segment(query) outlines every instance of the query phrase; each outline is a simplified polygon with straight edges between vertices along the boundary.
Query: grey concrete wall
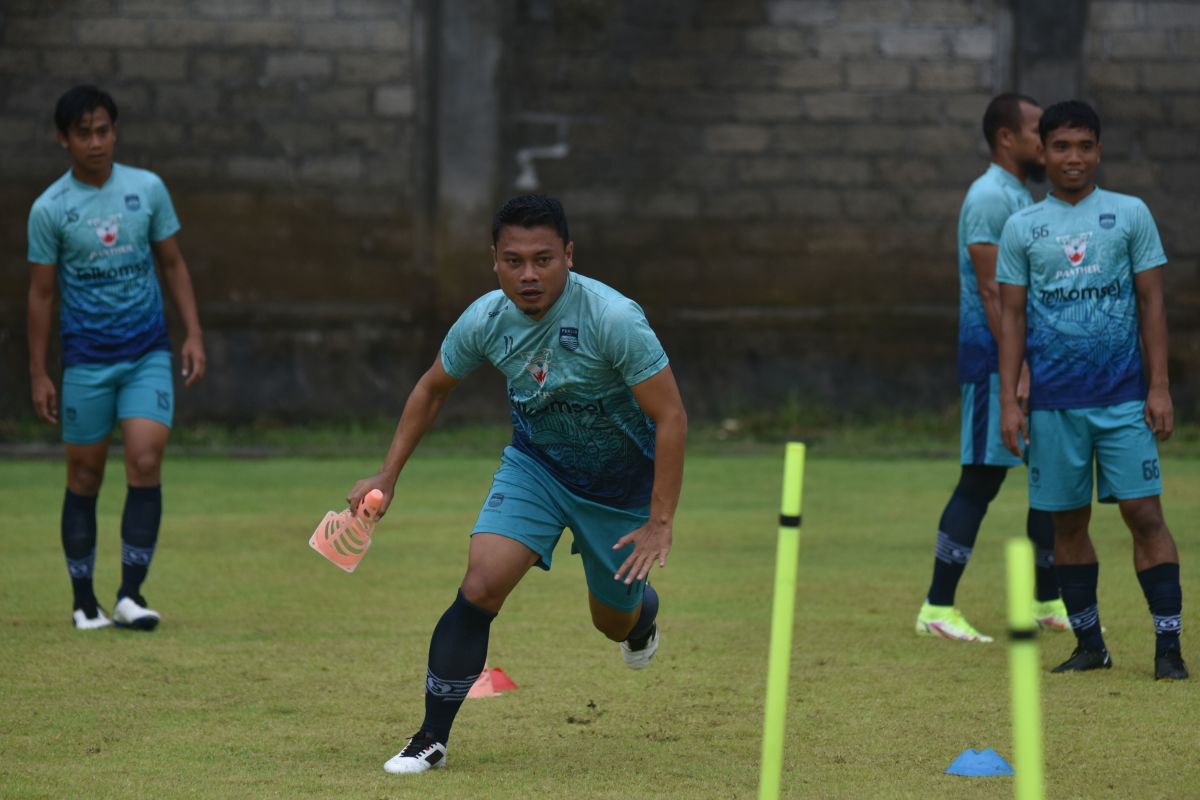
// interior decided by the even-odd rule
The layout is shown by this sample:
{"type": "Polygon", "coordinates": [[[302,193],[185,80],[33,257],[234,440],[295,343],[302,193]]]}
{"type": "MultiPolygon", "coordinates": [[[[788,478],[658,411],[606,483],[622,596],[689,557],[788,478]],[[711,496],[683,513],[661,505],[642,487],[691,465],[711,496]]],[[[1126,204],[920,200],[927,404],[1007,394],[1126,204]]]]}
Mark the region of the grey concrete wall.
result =
{"type": "Polygon", "coordinates": [[[1084,68],[1089,94],[1105,124],[1100,182],[1105,188],[1143,197],[1155,215],[1170,262],[1165,271],[1171,331],[1170,367],[1176,410],[1192,419],[1200,418],[1200,161],[1200,3],[1095,2],[1090,9],[1084,68]]]}
{"type": "Polygon", "coordinates": [[[414,98],[409,1],[403,0],[117,0],[58,2],[4,0],[0,5],[0,400],[5,414],[27,407],[24,300],[28,284],[24,230],[30,203],[70,165],[54,137],[53,104],[70,85],[93,81],[112,93],[120,109],[117,160],[160,173],[171,192],[184,228],[178,238],[193,275],[212,363],[208,380],[180,395],[179,414],[244,418],[266,413],[295,418],[398,408],[395,397],[412,383],[419,363],[433,358],[420,317],[424,289],[412,259],[412,178],[414,98]]]}
{"type": "MultiPolygon", "coordinates": [[[[67,166],[52,139],[50,111],[61,90],[85,78],[109,87],[122,105],[121,159],[162,173],[184,218],[180,242],[194,271],[214,360],[211,380],[179,401],[181,416],[327,416],[397,410],[409,386],[433,356],[444,330],[471,298],[491,288],[487,222],[495,205],[515,193],[546,190],[565,201],[581,270],[641,301],[667,346],[692,412],[710,416],[740,405],[768,406],[789,395],[852,407],[949,408],[957,402],[955,221],[965,189],[988,163],[978,120],[994,92],[1021,87],[1046,104],[1082,93],[1106,119],[1101,185],[1142,195],[1156,215],[1167,247],[1174,392],[1184,415],[1200,411],[1200,281],[1197,233],[1200,103],[1200,3],[1063,0],[575,0],[366,2],[355,0],[34,3],[0,0],[0,391],[5,414],[24,402],[24,225],[29,202],[67,166]],[[1041,38],[1047,12],[1072,24],[1041,38]]],[[[454,414],[496,414],[497,374],[486,369],[462,389],[454,414]]]]}

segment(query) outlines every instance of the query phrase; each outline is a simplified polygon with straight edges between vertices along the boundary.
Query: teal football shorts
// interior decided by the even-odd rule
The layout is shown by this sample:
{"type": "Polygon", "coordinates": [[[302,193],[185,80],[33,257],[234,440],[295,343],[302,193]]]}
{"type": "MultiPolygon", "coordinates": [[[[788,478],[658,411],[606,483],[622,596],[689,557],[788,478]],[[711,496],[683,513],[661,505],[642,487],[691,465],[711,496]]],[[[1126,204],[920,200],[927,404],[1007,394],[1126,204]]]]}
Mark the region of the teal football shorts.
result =
{"type": "Polygon", "coordinates": [[[605,606],[624,612],[635,610],[642,600],[645,582],[635,580],[629,585],[614,579],[615,572],[635,548],[632,542],[620,550],[611,549],[620,538],[647,523],[650,506],[622,509],[605,506],[574,495],[526,454],[508,446],[472,533],[494,533],[520,542],[539,554],[538,568],[550,570],[553,552],[565,528],[570,527],[574,538],[571,553],[581,555],[588,589],[605,606]]]}
{"type": "Polygon", "coordinates": [[[172,426],[174,402],[171,352],[153,351],[135,361],[95,365],[79,364],[66,367],[63,374],[61,405],[63,440],[69,444],[86,445],[98,443],[110,434],[119,419],[144,418],[160,422],[168,427],[172,426]]]}
{"type": "Polygon", "coordinates": [[[1029,469],[1030,504],[1032,508],[1049,511],[1067,511],[1091,505],[1093,493],[1093,455],[1098,502],[1108,503],[1163,494],[1156,439],[1144,419],[1144,401],[1131,401],[1114,405],[1088,408],[1033,411],[1030,418],[1029,469]]]}
{"type": "Polygon", "coordinates": [[[962,410],[961,443],[961,465],[987,465],[1009,467],[1019,466],[1022,462],[1021,458],[1013,455],[1004,447],[1000,430],[999,374],[991,373],[983,381],[961,384],[962,410]]]}

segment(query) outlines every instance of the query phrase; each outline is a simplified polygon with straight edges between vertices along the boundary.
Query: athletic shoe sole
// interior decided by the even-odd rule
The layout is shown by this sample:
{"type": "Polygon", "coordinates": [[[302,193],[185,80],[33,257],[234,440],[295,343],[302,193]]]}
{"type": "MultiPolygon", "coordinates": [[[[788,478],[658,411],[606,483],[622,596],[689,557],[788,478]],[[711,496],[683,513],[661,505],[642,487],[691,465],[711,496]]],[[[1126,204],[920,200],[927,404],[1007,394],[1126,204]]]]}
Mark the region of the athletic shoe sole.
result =
{"type": "Polygon", "coordinates": [[[143,631],[147,632],[155,630],[160,620],[154,617],[143,617],[128,623],[114,622],[113,625],[118,628],[125,629],[143,631]]]}

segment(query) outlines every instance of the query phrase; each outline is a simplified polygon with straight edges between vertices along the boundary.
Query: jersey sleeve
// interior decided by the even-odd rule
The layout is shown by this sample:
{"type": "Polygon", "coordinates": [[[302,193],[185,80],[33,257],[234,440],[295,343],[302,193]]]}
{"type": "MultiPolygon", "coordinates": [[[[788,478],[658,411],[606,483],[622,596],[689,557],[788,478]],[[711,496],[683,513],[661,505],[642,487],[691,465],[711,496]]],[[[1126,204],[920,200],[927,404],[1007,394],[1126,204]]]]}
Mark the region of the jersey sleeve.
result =
{"type": "Polygon", "coordinates": [[[1030,266],[1027,252],[1022,242],[1015,216],[1005,224],[1000,240],[996,271],[996,282],[1022,286],[1030,286],[1030,266]]]}
{"type": "Polygon", "coordinates": [[[460,317],[446,335],[441,348],[441,359],[443,367],[448,374],[455,379],[462,380],[487,359],[479,340],[477,304],[473,304],[460,317]]]}
{"type": "Polygon", "coordinates": [[[32,208],[28,223],[28,261],[41,264],[57,264],[59,259],[60,241],[59,232],[54,222],[54,217],[52,209],[44,205],[38,204],[32,208]]]}
{"type": "Polygon", "coordinates": [[[996,192],[988,192],[975,197],[968,197],[963,208],[962,220],[963,224],[962,241],[966,244],[999,244],[1005,224],[1013,211],[1006,197],[996,192]]]}
{"type": "Polygon", "coordinates": [[[669,361],[657,337],[649,325],[641,308],[633,301],[625,300],[615,307],[610,307],[605,315],[605,355],[609,358],[627,386],[634,386],[652,377],[666,367],[669,361]]]}
{"type": "Polygon", "coordinates": [[[1132,270],[1134,274],[1166,264],[1167,260],[1156,225],[1148,208],[1144,203],[1139,202],[1135,211],[1129,239],[1129,254],[1132,270]]]}
{"type": "Polygon", "coordinates": [[[168,191],[161,179],[155,176],[152,192],[153,200],[152,213],[149,231],[149,238],[151,242],[159,242],[165,240],[179,231],[181,227],[168,191]]]}

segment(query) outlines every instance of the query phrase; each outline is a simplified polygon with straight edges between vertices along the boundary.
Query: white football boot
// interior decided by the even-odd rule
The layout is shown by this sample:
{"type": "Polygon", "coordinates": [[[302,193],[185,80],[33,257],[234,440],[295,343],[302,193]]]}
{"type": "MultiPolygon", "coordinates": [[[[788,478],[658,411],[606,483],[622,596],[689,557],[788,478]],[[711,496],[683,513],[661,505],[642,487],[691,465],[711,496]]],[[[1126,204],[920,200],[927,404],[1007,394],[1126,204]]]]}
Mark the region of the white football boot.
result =
{"type": "Polygon", "coordinates": [[[96,604],[87,604],[82,608],[73,610],[73,623],[75,628],[81,630],[93,630],[112,626],[113,622],[106,615],[103,609],[96,604]]]}
{"type": "Polygon", "coordinates": [[[144,631],[153,631],[161,619],[160,614],[145,607],[145,599],[140,595],[136,596],[127,596],[119,600],[114,609],[113,620],[117,627],[128,628],[144,631]]]}
{"type": "Polygon", "coordinates": [[[419,731],[409,741],[403,750],[384,764],[384,771],[393,774],[405,774],[418,773],[433,769],[444,768],[446,764],[447,747],[423,731],[419,731]]]}
{"type": "Polygon", "coordinates": [[[659,634],[656,623],[654,623],[649,634],[641,648],[635,649],[631,647],[629,639],[620,643],[622,656],[627,666],[632,669],[638,670],[646,668],[652,660],[657,650],[659,643],[659,634]]]}

